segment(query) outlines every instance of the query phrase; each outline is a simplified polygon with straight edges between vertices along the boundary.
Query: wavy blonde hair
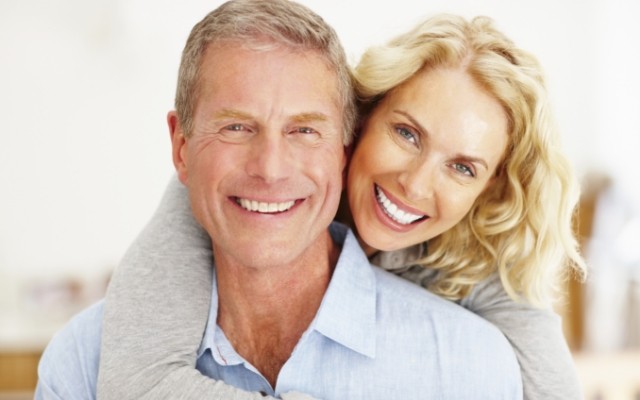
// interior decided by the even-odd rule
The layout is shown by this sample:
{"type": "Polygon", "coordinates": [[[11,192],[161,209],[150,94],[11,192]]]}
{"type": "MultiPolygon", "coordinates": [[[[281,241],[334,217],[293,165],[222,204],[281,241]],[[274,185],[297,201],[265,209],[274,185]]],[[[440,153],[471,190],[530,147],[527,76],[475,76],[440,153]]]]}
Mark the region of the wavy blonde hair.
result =
{"type": "Polygon", "coordinates": [[[579,188],[569,163],[560,150],[560,140],[551,112],[541,68],[536,58],[515,46],[513,42],[495,28],[492,20],[486,17],[477,17],[469,21],[459,16],[439,15],[426,20],[410,31],[381,46],[366,51],[354,71],[356,92],[365,116],[391,90],[422,70],[434,68],[464,68],[474,81],[501,103],[507,115],[509,143],[503,159],[497,170],[495,182],[479,196],[466,216],[453,228],[428,242],[428,254],[417,263],[439,272],[429,289],[445,298],[460,299],[466,296],[476,284],[497,270],[506,291],[515,301],[523,298],[533,304],[546,305],[551,301],[560,278],[572,270],[582,277],[587,271],[572,230],[572,219],[579,197],[579,188]]]}

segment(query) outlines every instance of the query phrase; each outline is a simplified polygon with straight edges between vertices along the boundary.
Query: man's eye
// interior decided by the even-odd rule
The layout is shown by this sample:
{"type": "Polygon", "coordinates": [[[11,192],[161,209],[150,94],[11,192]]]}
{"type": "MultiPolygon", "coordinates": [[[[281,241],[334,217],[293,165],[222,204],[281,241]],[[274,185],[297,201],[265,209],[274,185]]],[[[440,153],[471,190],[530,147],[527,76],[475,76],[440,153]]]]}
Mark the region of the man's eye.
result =
{"type": "Polygon", "coordinates": [[[471,177],[475,177],[475,174],[472,168],[467,165],[458,163],[455,163],[453,166],[456,171],[463,174],[471,177]]]}
{"type": "Polygon", "coordinates": [[[396,126],[395,129],[396,133],[403,138],[403,139],[408,141],[413,144],[417,144],[418,140],[417,135],[407,128],[402,126],[396,126]]]}
{"type": "Polygon", "coordinates": [[[294,133],[298,133],[309,134],[317,133],[315,129],[308,127],[300,127],[294,129],[294,133]]]}
{"type": "Polygon", "coordinates": [[[224,130],[231,131],[239,132],[240,131],[246,130],[246,128],[241,124],[232,124],[224,127],[224,130]]]}

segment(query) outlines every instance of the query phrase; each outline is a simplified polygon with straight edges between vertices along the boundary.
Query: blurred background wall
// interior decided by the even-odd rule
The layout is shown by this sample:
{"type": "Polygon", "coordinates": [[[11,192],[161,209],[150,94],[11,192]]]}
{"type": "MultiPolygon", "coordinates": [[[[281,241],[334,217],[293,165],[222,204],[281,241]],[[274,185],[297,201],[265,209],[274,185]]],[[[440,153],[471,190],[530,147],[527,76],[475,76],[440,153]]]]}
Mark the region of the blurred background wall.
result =
{"type": "MultiPolygon", "coordinates": [[[[0,376],[22,376],[28,372],[53,332],[80,308],[102,296],[109,275],[128,246],[151,215],[173,170],[165,118],[172,105],[180,52],[192,26],[221,1],[113,0],[2,0],[0,6],[0,354],[33,354],[32,360],[22,366],[13,358],[7,370],[0,362],[0,376]]],[[[592,271],[589,282],[573,289],[579,305],[562,311],[581,328],[570,340],[576,352],[617,352],[640,345],[640,272],[640,187],[636,172],[640,129],[640,45],[640,4],[634,0],[540,1],[480,0],[399,0],[380,2],[361,0],[302,0],[336,28],[353,63],[368,45],[380,43],[428,15],[438,12],[491,16],[516,43],[536,54],[545,68],[565,147],[588,195],[593,215],[584,215],[584,246],[592,271]]]]}

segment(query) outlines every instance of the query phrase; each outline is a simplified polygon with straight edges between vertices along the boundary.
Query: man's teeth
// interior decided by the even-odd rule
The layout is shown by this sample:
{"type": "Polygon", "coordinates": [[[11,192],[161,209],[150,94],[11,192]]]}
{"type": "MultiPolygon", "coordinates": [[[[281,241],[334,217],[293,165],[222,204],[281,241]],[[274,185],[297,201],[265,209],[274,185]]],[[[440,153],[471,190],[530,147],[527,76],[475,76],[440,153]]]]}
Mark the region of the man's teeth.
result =
{"type": "Polygon", "coordinates": [[[241,207],[245,209],[253,212],[266,213],[274,213],[286,211],[290,209],[295,203],[293,200],[285,202],[274,203],[260,202],[253,200],[239,198],[237,202],[241,207]]]}
{"type": "Polygon", "coordinates": [[[407,225],[421,219],[424,215],[417,215],[400,210],[397,205],[391,202],[383,192],[381,189],[376,187],[376,196],[378,201],[385,213],[395,221],[403,225],[407,225]]]}

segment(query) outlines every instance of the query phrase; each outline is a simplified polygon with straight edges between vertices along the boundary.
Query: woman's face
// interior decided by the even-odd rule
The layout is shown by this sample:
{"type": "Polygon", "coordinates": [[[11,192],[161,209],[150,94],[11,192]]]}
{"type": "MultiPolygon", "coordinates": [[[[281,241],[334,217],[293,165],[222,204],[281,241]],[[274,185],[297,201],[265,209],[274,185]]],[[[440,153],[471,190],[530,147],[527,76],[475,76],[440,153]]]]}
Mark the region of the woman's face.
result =
{"type": "Polygon", "coordinates": [[[508,139],[506,114],[498,101],[479,87],[466,72],[459,69],[439,68],[420,72],[409,80],[388,93],[373,111],[366,122],[351,160],[348,177],[348,194],[350,207],[361,239],[369,246],[382,250],[396,250],[428,240],[451,228],[465,216],[477,198],[490,183],[505,151],[508,139]]]}

